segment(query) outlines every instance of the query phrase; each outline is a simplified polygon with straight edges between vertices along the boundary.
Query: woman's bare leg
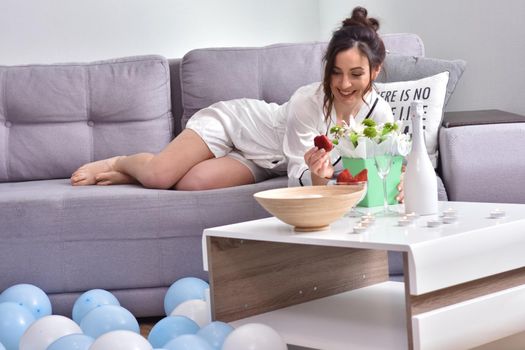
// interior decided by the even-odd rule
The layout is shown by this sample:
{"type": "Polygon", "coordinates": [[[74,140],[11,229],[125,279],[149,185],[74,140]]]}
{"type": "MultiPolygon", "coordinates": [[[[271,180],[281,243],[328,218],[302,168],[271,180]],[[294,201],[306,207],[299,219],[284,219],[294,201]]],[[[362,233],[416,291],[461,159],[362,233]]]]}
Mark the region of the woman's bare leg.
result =
{"type": "MultiPolygon", "coordinates": [[[[189,170],[202,161],[213,158],[214,156],[200,136],[190,129],[185,129],[158,154],[142,153],[129,156],[116,157],[87,164],[78,169],[72,176],[71,181],[73,185],[88,185],[95,184],[97,180],[103,184],[112,184],[111,178],[115,178],[116,172],[126,175],[131,180],[140,182],[144,187],[164,189],[173,187],[189,170]]],[[[120,175],[120,180],[127,179],[120,175]]],[[[123,183],[119,180],[114,183],[123,183]]]]}
{"type": "MultiPolygon", "coordinates": [[[[226,157],[208,159],[199,163],[192,168],[176,183],[175,188],[178,190],[202,190],[222,188],[255,183],[253,175],[249,169],[240,162],[232,158],[226,157]]],[[[116,170],[96,175],[97,185],[110,185],[134,183],[138,182],[133,178],[116,170]]]]}
{"type": "Polygon", "coordinates": [[[228,157],[223,157],[206,160],[197,164],[184,175],[175,185],[175,189],[180,190],[202,190],[222,188],[250,184],[255,182],[252,172],[246,166],[236,159],[228,157]]]}

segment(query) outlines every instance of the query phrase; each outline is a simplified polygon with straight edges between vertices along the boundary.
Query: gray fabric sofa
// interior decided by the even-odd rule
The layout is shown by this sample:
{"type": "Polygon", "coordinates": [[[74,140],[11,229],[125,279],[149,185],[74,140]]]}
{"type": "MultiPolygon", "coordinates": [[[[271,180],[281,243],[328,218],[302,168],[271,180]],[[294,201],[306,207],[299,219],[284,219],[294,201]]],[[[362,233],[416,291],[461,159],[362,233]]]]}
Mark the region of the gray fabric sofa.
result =
{"type": "MultiPolygon", "coordinates": [[[[73,303],[82,292],[95,288],[109,289],[135,316],[162,316],[164,294],[171,283],[184,276],[207,278],[202,268],[201,235],[204,228],[269,216],[251,197],[255,192],[288,185],[285,177],[275,178],[257,184],[216,190],[193,192],[145,189],[135,185],[74,187],[69,184],[69,175],[83,163],[116,155],[148,151],[157,152],[179,133],[194,112],[216,101],[242,97],[260,98],[270,102],[283,103],[301,85],[320,80],[323,43],[282,44],[259,48],[229,48],[193,50],[181,59],[168,60],[159,56],[135,57],[83,64],[40,65],[0,67],[0,291],[16,283],[32,283],[42,288],[51,297],[54,313],[70,315],[73,303]]],[[[449,87],[451,93],[464,67],[464,62],[425,59],[423,43],[417,36],[409,34],[391,34],[383,36],[390,53],[388,60],[390,76],[382,78],[409,80],[446,69],[457,69],[456,78],[449,87]],[[398,67],[410,65],[414,67],[402,74],[398,67]]],[[[402,274],[399,257],[391,256],[391,275],[402,274]]],[[[446,138],[448,155],[456,145],[446,138]]],[[[440,181],[440,199],[446,199],[446,191],[440,181]]]]}

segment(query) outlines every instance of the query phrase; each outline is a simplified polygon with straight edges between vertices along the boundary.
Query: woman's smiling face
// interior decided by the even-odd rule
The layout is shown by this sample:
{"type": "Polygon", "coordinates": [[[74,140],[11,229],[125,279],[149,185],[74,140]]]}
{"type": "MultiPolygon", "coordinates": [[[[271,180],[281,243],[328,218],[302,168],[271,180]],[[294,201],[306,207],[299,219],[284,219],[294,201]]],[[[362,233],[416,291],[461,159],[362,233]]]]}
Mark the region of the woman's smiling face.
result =
{"type": "Polygon", "coordinates": [[[335,58],[334,67],[331,73],[331,90],[334,97],[334,106],[337,112],[345,114],[351,113],[355,113],[363,102],[362,98],[366,92],[371,80],[375,79],[379,72],[380,68],[370,73],[370,68],[367,56],[362,53],[355,45],[354,47],[338,53],[335,58]]]}

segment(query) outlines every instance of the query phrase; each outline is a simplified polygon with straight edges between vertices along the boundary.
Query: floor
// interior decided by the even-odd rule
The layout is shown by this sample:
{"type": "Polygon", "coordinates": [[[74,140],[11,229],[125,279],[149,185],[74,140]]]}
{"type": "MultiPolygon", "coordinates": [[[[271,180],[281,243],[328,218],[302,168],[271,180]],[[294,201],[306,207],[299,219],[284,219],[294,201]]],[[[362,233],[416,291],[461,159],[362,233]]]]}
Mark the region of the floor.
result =
{"type": "Polygon", "coordinates": [[[162,319],[162,317],[149,317],[147,318],[138,318],[138,320],[140,327],[140,331],[141,335],[147,338],[151,329],[158,321],[162,319]]]}

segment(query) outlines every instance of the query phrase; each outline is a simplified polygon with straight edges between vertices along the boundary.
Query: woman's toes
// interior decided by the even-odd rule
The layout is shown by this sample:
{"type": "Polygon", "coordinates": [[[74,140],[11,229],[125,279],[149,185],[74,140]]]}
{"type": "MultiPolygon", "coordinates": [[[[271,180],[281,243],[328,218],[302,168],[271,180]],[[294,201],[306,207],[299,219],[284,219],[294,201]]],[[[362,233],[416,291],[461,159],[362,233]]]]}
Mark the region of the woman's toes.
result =
{"type": "Polygon", "coordinates": [[[85,164],[79,168],[72,174],[71,181],[72,185],[94,185],[97,181],[95,177],[100,173],[107,172],[112,170],[112,166],[116,160],[117,157],[114,158],[101,160],[85,164]]]}
{"type": "Polygon", "coordinates": [[[86,180],[86,178],[85,174],[79,173],[75,173],[77,174],[73,174],[70,179],[72,185],[77,185],[81,183],[82,181],[86,180]]]}
{"type": "Polygon", "coordinates": [[[82,179],[80,180],[75,181],[73,182],[72,180],[72,186],[85,186],[90,185],[89,181],[86,179],[82,179]]]}

